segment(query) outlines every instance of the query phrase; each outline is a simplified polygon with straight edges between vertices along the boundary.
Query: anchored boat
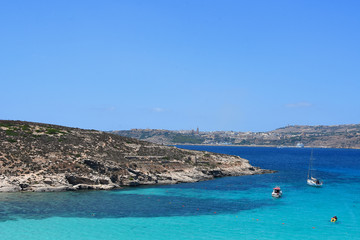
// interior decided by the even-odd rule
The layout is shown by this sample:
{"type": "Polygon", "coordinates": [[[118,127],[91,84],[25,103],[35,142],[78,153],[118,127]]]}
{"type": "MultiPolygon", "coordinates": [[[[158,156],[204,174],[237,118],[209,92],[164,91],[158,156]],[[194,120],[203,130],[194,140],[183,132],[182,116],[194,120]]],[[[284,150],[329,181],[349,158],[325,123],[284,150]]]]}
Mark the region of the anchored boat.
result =
{"type": "Polygon", "coordinates": [[[275,186],[277,187],[273,188],[272,197],[278,198],[282,196],[282,191],[280,187],[279,186],[275,186]]]}
{"type": "Polygon", "coordinates": [[[312,176],[313,168],[312,170],[313,160],[313,149],[311,152],[311,155],[309,163],[309,167],[307,179],[307,184],[311,186],[320,187],[323,185],[323,182],[319,179],[312,176]]]}

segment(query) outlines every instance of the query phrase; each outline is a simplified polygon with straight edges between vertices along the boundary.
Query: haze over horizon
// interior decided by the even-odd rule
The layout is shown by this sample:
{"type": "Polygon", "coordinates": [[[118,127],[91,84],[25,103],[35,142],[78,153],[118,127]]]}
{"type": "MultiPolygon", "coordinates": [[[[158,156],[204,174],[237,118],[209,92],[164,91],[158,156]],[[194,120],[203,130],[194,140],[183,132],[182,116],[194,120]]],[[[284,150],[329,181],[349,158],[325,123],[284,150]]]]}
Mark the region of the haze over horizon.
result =
{"type": "Polygon", "coordinates": [[[0,98],[0,119],[29,121],[100,130],[152,129],[185,130],[200,128],[200,131],[249,131],[258,132],[269,131],[289,125],[325,125],[358,124],[360,117],[360,44],[360,14],[360,3],[356,1],[264,1],[206,1],[166,0],[146,1],[38,1],[0,1],[1,43],[0,75],[2,91],[0,98]]]}

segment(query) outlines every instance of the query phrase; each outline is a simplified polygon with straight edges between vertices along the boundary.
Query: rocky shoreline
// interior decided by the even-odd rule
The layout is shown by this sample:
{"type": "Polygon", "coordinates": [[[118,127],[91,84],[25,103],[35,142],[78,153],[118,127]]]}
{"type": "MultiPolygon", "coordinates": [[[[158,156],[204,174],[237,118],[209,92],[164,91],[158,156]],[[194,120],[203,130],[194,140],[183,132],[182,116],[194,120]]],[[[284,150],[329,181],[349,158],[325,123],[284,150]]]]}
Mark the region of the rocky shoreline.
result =
{"type": "Polygon", "coordinates": [[[120,189],[126,186],[155,185],[162,185],[195,182],[209,180],[219,177],[234,176],[251,175],[271,173],[275,171],[256,168],[233,167],[228,169],[216,169],[205,172],[197,169],[190,169],[179,171],[168,172],[157,175],[147,175],[139,172],[143,179],[140,179],[136,177],[128,181],[121,184],[114,184],[108,176],[77,175],[69,174],[48,175],[36,174],[32,174],[21,176],[10,176],[0,175],[0,192],[17,192],[21,191],[36,192],[47,192],[68,191],[85,190],[83,189],[94,190],[101,190],[120,189]]]}
{"type": "Polygon", "coordinates": [[[271,170],[266,170],[251,166],[248,161],[237,156],[198,151],[187,150],[145,142],[134,139],[93,130],[86,130],[46,124],[17,121],[3,121],[0,124],[0,192],[32,191],[37,192],[60,191],[72,191],[84,189],[104,190],[115,189],[128,186],[186,183],[208,180],[218,177],[261,174],[275,172],[271,170]]]}

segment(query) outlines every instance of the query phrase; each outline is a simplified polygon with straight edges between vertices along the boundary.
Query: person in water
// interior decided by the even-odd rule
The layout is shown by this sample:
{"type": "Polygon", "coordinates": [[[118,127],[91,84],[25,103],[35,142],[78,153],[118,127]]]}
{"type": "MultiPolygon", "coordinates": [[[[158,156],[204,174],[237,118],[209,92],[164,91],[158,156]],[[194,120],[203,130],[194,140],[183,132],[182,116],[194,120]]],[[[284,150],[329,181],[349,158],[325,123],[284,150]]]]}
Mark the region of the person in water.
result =
{"type": "Polygon", "coordinates": [[[331,218],[331,222],[336,222],[337,220],[337,216],[335,216],[331,218]]]}

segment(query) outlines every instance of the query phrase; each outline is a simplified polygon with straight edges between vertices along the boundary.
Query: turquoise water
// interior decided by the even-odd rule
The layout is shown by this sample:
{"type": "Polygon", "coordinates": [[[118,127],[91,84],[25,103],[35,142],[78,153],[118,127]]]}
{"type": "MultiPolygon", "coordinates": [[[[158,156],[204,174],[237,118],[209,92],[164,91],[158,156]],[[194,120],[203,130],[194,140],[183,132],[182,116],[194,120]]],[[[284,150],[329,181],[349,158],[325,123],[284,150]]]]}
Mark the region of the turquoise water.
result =
{"type": "Polygon", "coordinates": [[[276,174],[221,178],[204,182],[163,186],[134,188],[112,191],[93,191],[50,193],[0,193],[0,227],[1,239],[26,239],[30,240],[53,239],[190,239],[292,239],[296,238],[309,239],[360,239],[360,150],[330,149],[314,149],[316,174],[324,180],[324,187],[320,188],[306,186],[307,168],[311,149],[226,147],[180,146],[184,148],[202,150],[239,155],[250,160],[253,165],[278,170],[276,174]],[[272,187],[280,185],[284,193],[282,199],[273,199],[271,195],[272,187]],[[338,216],[338,222],[332,224],[329,220],[334,215],[338,216]]]}

